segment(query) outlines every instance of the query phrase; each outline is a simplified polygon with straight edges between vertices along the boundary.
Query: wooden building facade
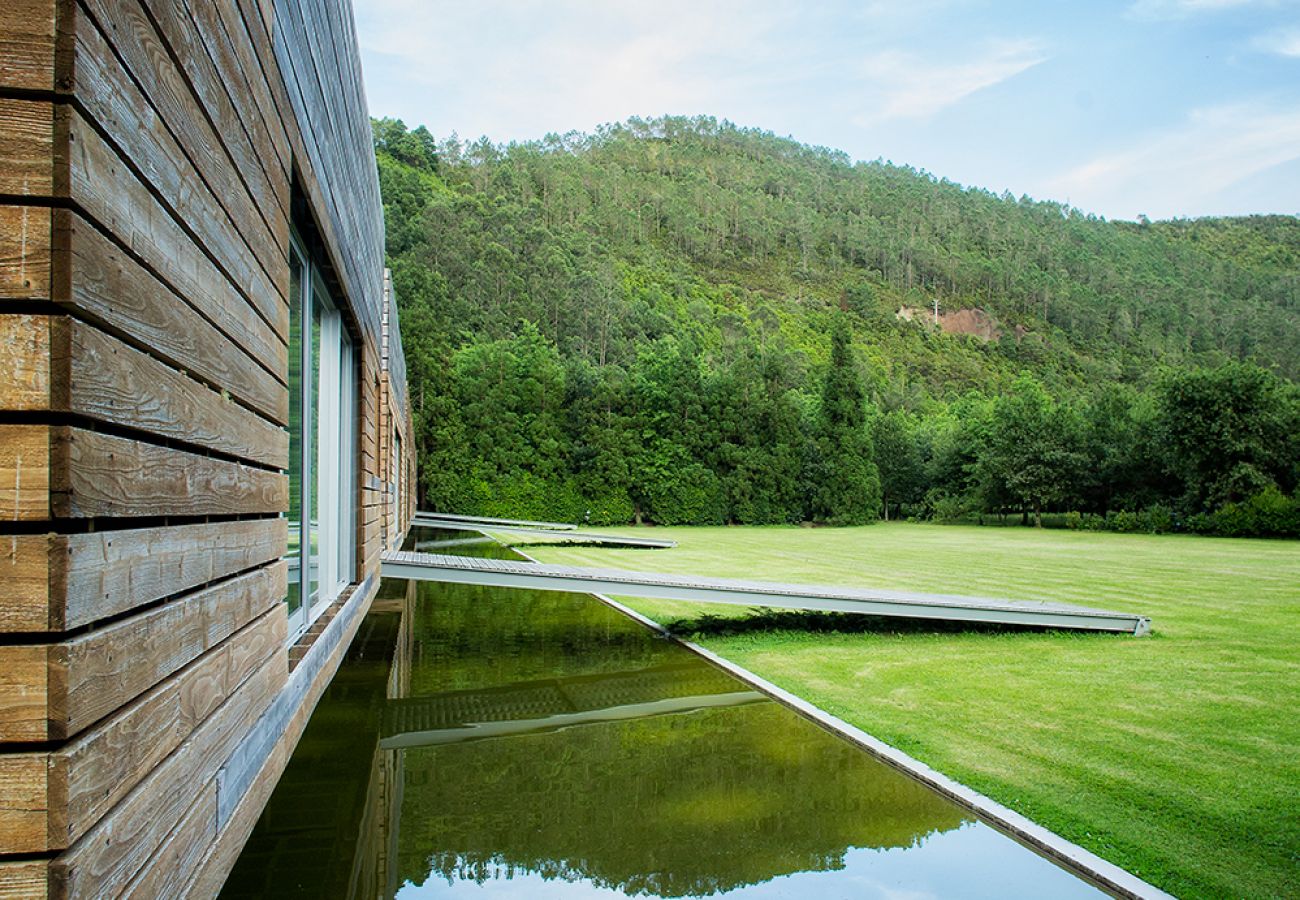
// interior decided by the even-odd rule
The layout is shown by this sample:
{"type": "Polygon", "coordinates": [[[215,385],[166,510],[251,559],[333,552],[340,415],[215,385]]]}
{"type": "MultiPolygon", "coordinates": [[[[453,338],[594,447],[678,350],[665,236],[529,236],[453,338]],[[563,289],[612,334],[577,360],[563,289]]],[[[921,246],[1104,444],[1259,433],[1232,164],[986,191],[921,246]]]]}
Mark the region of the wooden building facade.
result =
{"type": "Polygon", "coordinates": [[[8,0],[0,5],[0,733],[0,897],[207,897],[217,893],[378,587],[380,551],[402,539],[414,508],[411,422],[395,305],[384,276],[382,209],[349,0],[8,0]]]}

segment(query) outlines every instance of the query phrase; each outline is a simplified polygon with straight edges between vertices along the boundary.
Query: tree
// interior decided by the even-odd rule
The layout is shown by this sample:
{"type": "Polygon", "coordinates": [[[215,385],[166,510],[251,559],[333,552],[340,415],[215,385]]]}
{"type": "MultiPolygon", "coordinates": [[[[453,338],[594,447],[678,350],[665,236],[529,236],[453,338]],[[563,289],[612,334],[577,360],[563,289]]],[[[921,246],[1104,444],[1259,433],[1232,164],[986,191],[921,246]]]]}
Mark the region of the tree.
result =
{"type": "Polygon", "coordinates": [[[902,410],[891,410],[876,418],[872,431],[874,452],[879,471],[884,519],[889,520],[891,503],[898,505],[917,502],[924,492],[925,481],[921,458],[913,431],[912,417],[902,410]]]}
{"type": "Polygon", "coordinates": [[[823,383],[817,436],[811,443],[811,459],[809,463],[809,509],[811,519],[838,525],[861,524],[876,519],[880,505],[880,481],[866,419],[866,398],[863,383],[852,358],[851,333],[846,318],[841,314],[835,318],[831,336],[831,358],[823,383]]]}
{"type": "Polygon", "coordinates": [[[988,446],[981,461],[991,479],[1001,484],[1011,496],[1018,498],[1026,510],[1032,509],[1036,525],[1041,527],[1043,510],[1050,505],[1065,500],[1071,496],[1086,460],[1081,450],[1080,422],[1073,407],[1057,404],[1036,379],[1027,374],[1021,374],[1010,393],[998,399],[994,406],[988,446]]]}
{"type": "Polygon", "coordinates": [[[1215,508],[1225,503],[1240,501],[1273,485],[1292,490],[1297,449],[1295,393],[1287,390],[1275,375],[1253,364],[1232,362],[1210,369],[1168,373],[1159,384],[1158,397],[1161,432],[1166,450],[1165,467],[1184,486],[1184,506],[1192,512],[1215,508]]]}

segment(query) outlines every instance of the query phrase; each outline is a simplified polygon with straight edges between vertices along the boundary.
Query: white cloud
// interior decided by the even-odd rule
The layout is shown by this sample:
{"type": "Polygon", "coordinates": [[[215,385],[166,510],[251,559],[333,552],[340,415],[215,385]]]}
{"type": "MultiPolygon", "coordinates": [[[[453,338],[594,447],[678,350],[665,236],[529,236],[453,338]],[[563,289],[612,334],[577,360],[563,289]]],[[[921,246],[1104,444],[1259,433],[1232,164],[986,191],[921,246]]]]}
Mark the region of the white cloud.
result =
{"type": "Polygon", "coordinates": [[[879,107],[860,116],[862,124],[892,119],[913,118],[928,118],[978,91],[1000,83],[1044,61],[1046,57],[1037,42],[1028,40],[996,42],[980,57],[963,61],[938,60],[893,50],[875,55],[863,65],[863,73],[876,96],[873,100],[879,107]]]}
{"type": "MultiPolygon", "coordinates": [[[[1142,213],[1159,218],[1187,215],[1244,212],[1226,206],[1229,188],[1272,168],[1300,158],[1300,107],[1255,102],[1194,110],[1181,125],[1137,142],[1125,150],[1100,156],[1047,182],[1045,195],[1062,197],[1086,209],[1117,218],[1131,219],[1142,213]]],[[[1275,196],[1276,211],[1300,208],[1300,189],[1292,189],[1275,196]]]]}
{"type": "Polygon", "coordinates": [[[392,92],[371,97],[377,113],[412,105],[412,92],[419,90],[431,128],[437,133],[454,126],[466,137],[488,132],[495,140],[524,134],[535,138],[549,130],[590,127],[634,115],[724,110],[730,98],[762,89],[783,75],[783,68],[771,64],[793,52],[781,38],[798,11],[775,4],[752,4],[736,0],[702,3],[691,0],[663,0],[659,3],[483,0],[466,4],[441,4],[435,21],[423,0],[370,0],[356,7],[364,50],[373,58],[400,68],[402,78],[367,79],[371,89],[392,92]],[[510,134],[501,133],[501,123],[509,123],[510,134]]]}
{"type": "Polygon", "coordinates": [[[1253,43],[1256,48],[1263,51],[1289,57],[1300,58],[1300,28],[1285,28],[1257,36],[1253,43]]]}

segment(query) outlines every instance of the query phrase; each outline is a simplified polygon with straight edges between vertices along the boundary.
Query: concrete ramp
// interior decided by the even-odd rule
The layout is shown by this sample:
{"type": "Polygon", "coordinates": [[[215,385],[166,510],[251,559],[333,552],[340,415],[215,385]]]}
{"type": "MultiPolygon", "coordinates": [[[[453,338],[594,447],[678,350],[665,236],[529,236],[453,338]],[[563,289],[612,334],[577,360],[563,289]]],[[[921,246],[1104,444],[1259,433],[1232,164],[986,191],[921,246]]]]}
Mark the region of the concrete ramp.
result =
{"type": "Polygon", "coordinates": [[[526,562],[472,558],[405,551],[389,551],[382,556],[383,577],[541,590],[608,594],[747,606],[853,613],[883,616],[1124,633],[1140,636],[1150,633],[1150,618],[1141,615],[1062,604],[888,590],[696,577],[611,569],[571,567],[526,562]]]}

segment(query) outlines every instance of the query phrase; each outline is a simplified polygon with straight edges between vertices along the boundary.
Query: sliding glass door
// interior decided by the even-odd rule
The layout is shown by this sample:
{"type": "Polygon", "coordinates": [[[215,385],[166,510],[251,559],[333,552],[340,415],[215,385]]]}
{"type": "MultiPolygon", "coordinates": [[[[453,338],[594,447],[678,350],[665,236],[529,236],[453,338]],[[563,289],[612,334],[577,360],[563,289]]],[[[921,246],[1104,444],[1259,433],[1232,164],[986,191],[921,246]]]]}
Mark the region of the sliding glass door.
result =
{"type": "Polygon", "coordinates": [[[355,368],[353,348],[340,314],[321,275],[295,238],[290,251],[290,337],[289,356],[290,432],[289,591],[286,599],[291,638],[297,636],[353,579],[355,428],[355,368]]]}

